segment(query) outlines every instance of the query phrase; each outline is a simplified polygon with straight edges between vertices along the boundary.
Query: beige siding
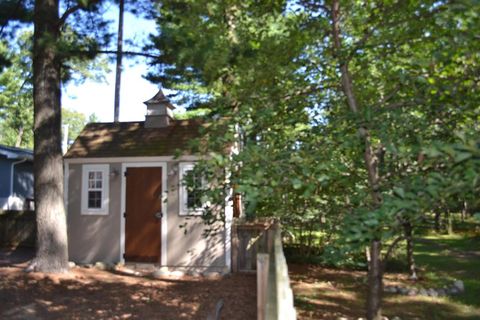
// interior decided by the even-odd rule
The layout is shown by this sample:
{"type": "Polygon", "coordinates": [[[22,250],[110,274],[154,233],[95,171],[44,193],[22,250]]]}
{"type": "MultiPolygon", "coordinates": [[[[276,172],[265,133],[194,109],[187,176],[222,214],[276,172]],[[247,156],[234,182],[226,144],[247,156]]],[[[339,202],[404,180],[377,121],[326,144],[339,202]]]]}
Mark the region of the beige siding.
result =
{"type": "Polygon", "coordinates": [[[167,172],[175,172],[175,174],[168,176],[168,248],[167,261],[168,266],[172,266],[221,267],[225,267],[225,261],[224,228],[222,227],[220,232],[212,236],[204,237],[203,233],[209,226],[204,225],[202,218],[197,216],[179,216],[179,179],[178,174],[179,170],[172,170],[174,166],[179,165],[170,163],[167,172]],[[184,229],[179,227],[185,225],[184,229]]]}
{"type": "MultiPolygon", "coordinates": [[[[123,217],[120,212],[121,204],[121,188],[122,174],[110,179],[110,193],[109,212],[107,216],[95,215],[81,215],[81,190],[82,164],[69,164],[68,206],[68,221],[69,249],[70,259],[77,262],[90,263],[97,261],[118,262],[120,258],[120,221],[123,217]]],[[[200,216],[179,216],[179,189],[178,162],[169,162],[167,172],[162,173],[167,175],[167,232],[167,267],[197,267],[221,269],[225,267],[225,232],[222,224],[215,235],[204,237],[203,233],[210,226],[205,226],[200,216]]],[[[110,173],[114,170],[121,173],[121,163],[110,163],[110,173]]]]}
{"type": "MultiPolygon", "coordinates": [[[[109,211],[107,215],[81,215],[81,208],[82,178],[82,164],[70,164],[69,169],[68,204],[67,212],[69,248],[69,256],[70,260],[80,263],[92,263],[97,261],[110,262],[118,262],[120,255],[120,202],[121,178],[119,175],[110,179],[109,186],[109,194],[110,198],[109,207],[109,211]]],[[[110,164],[110,172],[115,169],[120,173],[121,169],[121,164],[110,164]]]]}

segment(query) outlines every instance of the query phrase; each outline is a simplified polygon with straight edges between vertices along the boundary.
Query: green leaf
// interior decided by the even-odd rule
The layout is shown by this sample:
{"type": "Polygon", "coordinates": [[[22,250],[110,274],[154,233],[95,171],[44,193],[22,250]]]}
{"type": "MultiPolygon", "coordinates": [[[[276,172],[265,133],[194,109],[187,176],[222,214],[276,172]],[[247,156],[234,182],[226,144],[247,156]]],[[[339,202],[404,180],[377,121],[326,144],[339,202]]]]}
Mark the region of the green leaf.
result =
{"type": "Polygon", "coordinates": [[[403,188],[399,187],[394,187],[393,190],[394,190],[394,194],[395,194],[401,198],[405,198],[405,193],[403,188]]]}
{"type": "Polygon", "coordinates": [[[374,219],[372,218],[364,221],[365,225],[369,226],[370,227],[377,226],[379,222],[377,219],[374,219]]]}
{"type": "Polygon", "coordinates": [[[293,188],[296,190],[300,189],[302,186],[302,182],[301,180],[297,178],[294,178],[291,180],[293,188]]]}
{"type": "Polygon", "coordinates": [[[459,163],[471,158],[472,156],[472,154],[467,152],[460,152],[456,154],[454,159],[455,163],[459,163]]]}

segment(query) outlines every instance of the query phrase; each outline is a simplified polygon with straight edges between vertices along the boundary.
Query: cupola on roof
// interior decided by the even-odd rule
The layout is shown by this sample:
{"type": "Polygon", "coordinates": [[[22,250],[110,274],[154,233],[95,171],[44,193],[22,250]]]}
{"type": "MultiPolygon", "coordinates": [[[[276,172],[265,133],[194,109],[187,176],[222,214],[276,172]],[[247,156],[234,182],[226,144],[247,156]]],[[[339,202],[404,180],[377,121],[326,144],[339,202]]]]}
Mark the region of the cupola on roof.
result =
{"type": "Polygon", "coordinates": [[[164,94],[161,87],[158,92],[155,96],[148,100],[144,102],[147,107],[147,112],[145,122],[145,127],[150,128],[159,128],[167,126],[172,122],[173,118],[173,111],[175,108],[168,98],[164,94]]]}

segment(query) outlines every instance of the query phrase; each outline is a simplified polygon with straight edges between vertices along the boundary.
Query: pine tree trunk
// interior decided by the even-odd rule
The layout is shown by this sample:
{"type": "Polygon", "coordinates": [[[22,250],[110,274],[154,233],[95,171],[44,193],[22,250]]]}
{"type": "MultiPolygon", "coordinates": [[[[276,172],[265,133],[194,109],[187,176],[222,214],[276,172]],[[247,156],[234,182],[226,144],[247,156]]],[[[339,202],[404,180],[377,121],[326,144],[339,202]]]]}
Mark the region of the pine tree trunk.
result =
{"type": "Polygon", "coordinates": [[[403,224],[405,237],[406,241],[406,247],[407,261],[410,274],[410,278],[413,280],[417,280],[416,267],[414,257],[414,248],[412,230],[412,226],[409,220],[403,224]]]}
{"type": "Polygon", "coordinates": [[[368,288],[367,311],[367,319],[372,320],[378,320],[382,319],[381,310],[381,301],[383,288],[382,281],[383,275],[381,259],[381,242],[378,240],[373,240],[371,243],[370,250],[371,260],[370,267],[368,273],[368,280],[369,284],[368,288]]]}
{"type": "Polygon", "coordinates": [[[121,78],[122,69],[123,47],[123,28],[124,22],[123,24],[124,18],[124,0],[119,0],[119,17],[117,37],[117,42],[116,65],[116,74],[115,83],[114,106],[114,122],[119,122],[120,106],[120,100],[121,78]]]}
{"type": "Polygon", "coordinates": [[[58,0],[35,0],[34,31],[33,73],[34,81],[34,177],[35,205],[37,224],[37,252],[35,260],[35,269],[42,272],[64,272],[68,270],[68,260],[66,222],[66,218],[63,200],[63,163],[61,145],[61,110],[60,106],[61,94],[61,64],[56,48],[56,43],[59,37],[58,15],[59,7],[58,0]]]}

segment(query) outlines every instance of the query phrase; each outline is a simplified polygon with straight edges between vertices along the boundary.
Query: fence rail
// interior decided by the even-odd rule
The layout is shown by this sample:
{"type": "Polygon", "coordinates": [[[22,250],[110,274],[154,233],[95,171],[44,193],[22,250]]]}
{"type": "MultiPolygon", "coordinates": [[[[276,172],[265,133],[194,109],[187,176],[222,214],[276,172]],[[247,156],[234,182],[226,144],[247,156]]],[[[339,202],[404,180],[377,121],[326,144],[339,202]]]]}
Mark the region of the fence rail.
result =
{"type": "Polygon", "coordinates": [[[256,258],[258,253],[267,253],[271,250],[272,244],[272,233],[268,231],[275,224],[274,220],[259,220],[252,222],[245,222],[240,220],[236,220],[232,227],[232,266],[233,272],[255,272],[257,269],[257,260],[256,258]]]}

